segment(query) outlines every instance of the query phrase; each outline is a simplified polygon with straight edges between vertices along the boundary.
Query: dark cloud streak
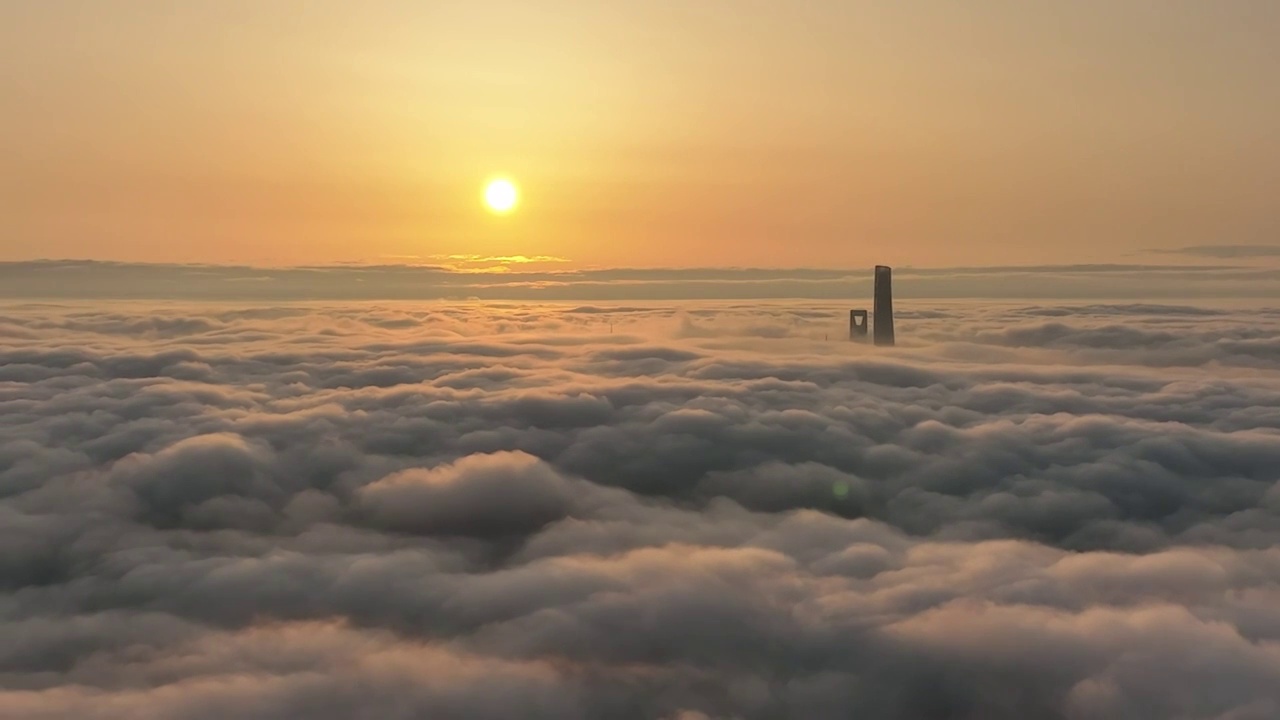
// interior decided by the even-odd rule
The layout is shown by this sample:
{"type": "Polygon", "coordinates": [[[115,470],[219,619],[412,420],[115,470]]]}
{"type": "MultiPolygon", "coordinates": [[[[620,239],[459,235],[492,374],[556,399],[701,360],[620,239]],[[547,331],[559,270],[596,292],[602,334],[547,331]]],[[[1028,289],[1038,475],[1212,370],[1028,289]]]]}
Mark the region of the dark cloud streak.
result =
{"type": "Polygon", "coordinates": [[[1248,258],[1267,258],[1280,257],[1280,245],[1274,244],[1238,244],[1236,245],[1207,245],[1189,246],[1171,250],[1160,250],[1155,252],[1208,258],[1225,259],[1248,258]]]}
{"type": "MultiPolygon", "coordinates": [[[[459,271],[446,266],[408,265],[348,265],[272,268],[237,266],[136,264],[89,261],[0,262],[0,297],[34,299],[160,299],[258,301],[457,300],[610,302],[794,298],[815,299],[870,298],[871,267],[838,269],[778,269],[732,268],[529,270],[516,263],[501,273],[459,271]]],[[[895,286],[901,295],[919,298],[1098,299],[1147,298],[1280,298],[1280,268],[1237,265],[1098,264],[1089,265],[929,268],[896,267],[895,286]]]]}

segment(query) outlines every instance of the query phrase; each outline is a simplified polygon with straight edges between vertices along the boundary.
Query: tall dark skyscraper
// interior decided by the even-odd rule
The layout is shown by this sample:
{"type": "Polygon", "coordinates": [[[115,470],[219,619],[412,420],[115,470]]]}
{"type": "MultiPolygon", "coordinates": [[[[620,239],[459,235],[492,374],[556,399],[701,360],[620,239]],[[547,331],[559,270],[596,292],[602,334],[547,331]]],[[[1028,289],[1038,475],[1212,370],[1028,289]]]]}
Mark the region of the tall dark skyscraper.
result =
{"type": "Polygon", "coordinates": [[[874,283],[873,330],[874,344],[880,346],[891,346],[895,344],[893,318],[891,272],[890,266],[876,265],[875,270],[874,283]]]}

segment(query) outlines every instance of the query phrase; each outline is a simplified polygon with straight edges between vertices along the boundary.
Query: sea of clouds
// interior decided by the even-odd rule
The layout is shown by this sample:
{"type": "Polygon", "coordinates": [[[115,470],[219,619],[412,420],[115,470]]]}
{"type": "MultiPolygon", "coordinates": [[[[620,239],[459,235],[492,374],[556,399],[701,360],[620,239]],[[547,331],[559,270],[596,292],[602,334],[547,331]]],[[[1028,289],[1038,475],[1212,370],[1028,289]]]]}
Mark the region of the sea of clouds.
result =
{"type": "Polygon", "coordinates": [[[1253,304],[911,302],[900,307],[896,349],[846,342],[847,303],[633,303],[626,305],[405,302],[190,304],[14,301],[0,306],[0,717],[8,719],[395,718],[1023,720],[1275,720],[1280,711],[1280,306],[1253,304]]]}

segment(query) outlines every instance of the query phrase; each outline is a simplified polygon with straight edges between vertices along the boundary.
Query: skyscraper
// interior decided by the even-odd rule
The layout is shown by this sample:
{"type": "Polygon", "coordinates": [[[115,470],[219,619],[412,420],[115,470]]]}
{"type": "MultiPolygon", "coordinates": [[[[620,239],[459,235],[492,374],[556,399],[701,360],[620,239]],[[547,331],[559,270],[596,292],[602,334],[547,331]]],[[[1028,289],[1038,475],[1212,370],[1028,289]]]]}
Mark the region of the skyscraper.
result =
{"type": "Polygon", "coordinates": [[[875,269],[874,284],[874,300],[873,313],[874,325],[873,332],[875,345],[892,346],[895,342],[893,319],[891,275],[890,266],[877,265],[875,269]]]}
{"type": "Polygon", "coordinates": [[[849,330],[849,339],[865,341],[868,334],[869,323],[868,320],[868,312],[864,309],[856,309],[850,311],[849,330]]]}

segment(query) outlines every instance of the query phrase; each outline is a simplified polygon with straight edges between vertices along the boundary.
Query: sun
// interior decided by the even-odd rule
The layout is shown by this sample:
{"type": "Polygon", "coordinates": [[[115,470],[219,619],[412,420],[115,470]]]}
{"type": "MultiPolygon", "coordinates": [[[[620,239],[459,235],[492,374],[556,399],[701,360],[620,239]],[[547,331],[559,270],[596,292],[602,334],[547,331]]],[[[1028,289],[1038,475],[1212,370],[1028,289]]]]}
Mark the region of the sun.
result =
{"type": "Polygon", "coordinates": [[[505,214],[514,210],[519,201],[519,190],[511,180],[504,178],[499,178],[490,181],[484,188],[484,202],[492,212],[499,214],[505,214]]]}

